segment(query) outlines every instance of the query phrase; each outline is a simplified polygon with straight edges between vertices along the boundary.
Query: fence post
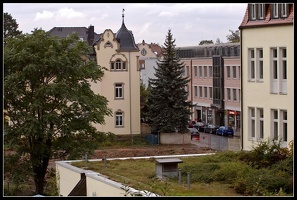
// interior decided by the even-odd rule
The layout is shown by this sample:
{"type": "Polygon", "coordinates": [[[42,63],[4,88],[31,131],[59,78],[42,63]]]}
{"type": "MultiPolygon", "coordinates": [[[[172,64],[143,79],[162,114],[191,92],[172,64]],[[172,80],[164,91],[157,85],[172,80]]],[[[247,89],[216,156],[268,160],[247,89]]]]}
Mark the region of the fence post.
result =
{"type": "Polygon", "coordinates": [[[187,182],[188,180],[187,188],[190,189],[190,172],[187,172],[187,182]]]}
{"type": "Polygon", "coordinates": [[[179,183],[181,186],[181,169],[178,169],[179,183]]]}

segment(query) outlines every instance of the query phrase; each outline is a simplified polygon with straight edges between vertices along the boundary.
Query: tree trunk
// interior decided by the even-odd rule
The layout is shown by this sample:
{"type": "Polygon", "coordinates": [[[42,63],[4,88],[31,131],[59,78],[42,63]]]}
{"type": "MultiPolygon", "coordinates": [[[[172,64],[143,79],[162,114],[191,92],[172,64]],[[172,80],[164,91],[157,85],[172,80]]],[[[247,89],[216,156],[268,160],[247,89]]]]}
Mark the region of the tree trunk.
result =
{"type": "Polygon", "coordinates": [[[43,195],[44,193],[45,177],[49,161],[49,159],[47,156],[46,158],[42,158],[42,163],[38,164],[40,165],[33,166],[34,177],[35,187],[35,193],[38,194],[43,195]]]}

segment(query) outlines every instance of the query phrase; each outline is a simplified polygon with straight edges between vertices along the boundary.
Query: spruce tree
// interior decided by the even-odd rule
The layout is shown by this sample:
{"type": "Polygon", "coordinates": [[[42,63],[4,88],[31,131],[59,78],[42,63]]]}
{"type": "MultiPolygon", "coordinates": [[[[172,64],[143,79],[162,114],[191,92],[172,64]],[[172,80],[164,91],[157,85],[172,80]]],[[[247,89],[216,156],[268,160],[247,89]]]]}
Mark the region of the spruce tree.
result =
{"type": "Polygon", "coordinates": [[[175,40],[172,35],[171,30],[169,29],[164,45],[162,53],[163,55],[163,59],[157,61],[157,68],[155,68],[155,78],[149,78],[149,84],[151,87],[151,92],[147,102],[149,122],[152,128],[164,133],[177,132],[183,133],[187,132],[187,124],[191,113],[190,109],[192,104],[188,99],[188,93],[185,89],[190,80],[189,78],[184,76],[184,68],[185,64],[177,57],[176,53],[175,44],[175,40]]]}

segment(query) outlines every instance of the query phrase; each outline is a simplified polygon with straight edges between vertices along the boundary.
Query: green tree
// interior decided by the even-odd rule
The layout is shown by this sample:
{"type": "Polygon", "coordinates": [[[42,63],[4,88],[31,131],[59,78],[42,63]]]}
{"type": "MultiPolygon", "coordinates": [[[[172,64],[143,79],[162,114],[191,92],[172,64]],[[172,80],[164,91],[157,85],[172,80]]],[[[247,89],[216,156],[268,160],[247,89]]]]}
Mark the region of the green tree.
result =
{"type": "Polygon", "coordinates": [[[189,119],[191,113],[190,108],[192,104],[188,100],[188,93],[185,89],[189,82],[190,81],[188,77],[184,77],[183,75],[185,64],[176,56],[175,43],[175,39],[172,38],[171,30],[169,30],[164,44],[163,57],[165,57],[161,60],[158,60],[157,65],[158,66],[155,70],[155,78],[149,78],[149,84],[151,87],[151,91],[147,102],[148,106],[148,115],[151,127],[154,129],[158,129],[161,132],[187,132],[187,123],[189,119]]]}
{"type": "Polygon", "coordinates": [[[141,82],[140,89],[140,98],[141,118],[146,120],[147,119],[146,115],[147,111],[147,105],[148,97],[150,93],[150,86],[146,87],[143,83],[144,82],[141,82]]]}
{"type": "Polygon", "coordinates": [[[108,103],[106,98],[95,93],[91,90],[90,83],[100,81],[104,74],[104,70],[93,61],[87,59],[85,55],[91,50],[87,43],[80,41],[78,36],[74,33],[64,39],[59,39],[56,37],[51,37],[43,30],[39,29],[35,29],[32,33],[18,36],[8,41],[4,48],[4,103],[12,125],[5,125],[5,143],[13,146],[19,157],[23,159],[28,158],[27,160],[30,164],[35,184],[35,194],[44,194],[44,184],[46,172],[50,159],[75,159],[80,158],[86,153],[90,156],[98,147],[99,143],[105,140],[112,133],[106,133],[97,131],[93,124],[104,124],[104,116],[111,116],[111,110],[107,107],[108,103]]]}
{"type": "Polygon", "coordinates": [[[203,45],[214,44],[212,40],[201,40],[199,43],[199,45],[203,45]]]}
{"type": "Polygon", "coordinates": [[[240,42],[240,34],[239,30],[234,31],[230,30],[228,30],[232,33],[231,34],[226,36],[227,37],[227,41],[231,43],[235,43],[240,42]]]}
{"type": "Polygon", "coordinates": [[[4,13],[3,17],[3,34],[4,38],[12,38],[17,36],[21,34],[23,32],[18,30],[18,26],[19,26],[15,19],[8,13],[4,13]]]}

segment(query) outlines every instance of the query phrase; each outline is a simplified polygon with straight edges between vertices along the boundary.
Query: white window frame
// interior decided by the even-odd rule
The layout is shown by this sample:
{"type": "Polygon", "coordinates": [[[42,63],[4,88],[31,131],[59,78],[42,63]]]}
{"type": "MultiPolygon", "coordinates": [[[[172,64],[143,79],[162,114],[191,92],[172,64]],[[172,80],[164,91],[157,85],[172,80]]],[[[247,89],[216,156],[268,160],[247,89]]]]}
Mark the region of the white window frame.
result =
{"type": "Polygon", "coordinates": [[[288,17],[288,12],[287,7],[288,9],[287,4],[288,3],[281,3],[280,5],[281,13],[281,17],[288,17]]]}
{"type": "Polygon", "coordinates": [[[209,95],[210,99],[213,99],[213,94],[212,91],[213,93],[213,88],[211,87],[209,87],[209,95]]]}
{"type": "Polygon", "coordinates": [[[188,78],[190,74],[189,71],[189,66],[186,66],[186,75],[188,78]]]}
{"type": "Polygon", "coordinates": [[[264,109],[262,108],[257,108],[257,125],[256,123],[257,128],[258,138],[257,136],[258,141],[262,141],[264,138],[264,109]]]}
{"type": "Polygon", "coordinates": [[[120,127],[124,127],[124,114],[123,112],[119,110],[120,111],[116,111],[115,114],[115,127],[118,127],[116,128],[120,127]]]}
{"type": "Polygon", "coordinates": [[[248,128],[249,130],[249,139],[251,140],[255,140],[256,134],[255,136],[256,131],[255,133],[256,129],[255,131],[256,122],[255,109],[254,107],[250,107],[248,108],[249,124],[248,128]]]}
{"type": "Polygon", "coordinates": [[[202,86],[199,86],[199,98],[202,98],[203,94],[202,96],[202,86]]]}
{"type": "Polygon", "coordinates": [[[271,109],[271,121],[272,119],[271,124],[271,138],[277,140],[278,140],[279,136],[278,134],[279,132],[279,118],[278,113],[279,113],[277,109],[271,109]]]}
{"type": "Polygon", "coordinates": [[[256,13],[257,15],[256,8],[256,3],[252,3],[251,6],[251,20],[256,20],[256,13]]]}
{"type": "Polygon", "coordinates": [[[116,83],[114,84],[115,90],[114,90],[115,92],[115,99],[124,99],[124,84],[122,83],[116,83]]]}
{"type": "Polygon", "coordinates": [[[263,54],[264,56],[263,48],[257,48],[256,51],[256,78],[258,82],[263,82],[264,72],[264,65],[263,54]]]}
{"type": "Polygon", "coordinates": [[[279,48],[280,61],[279,66],[279,82],[280,88],[279,86],[280,92],[280,94],[287,94],[287,49],[285,48],[279,48]]]}
{"type": "Polygon", "coordinates": [[[228,80],[229,78],[230,80],[230,66],[226,66],[227,71],[226,69],[227,73],[226,71],[227,75],[226,74],[228,80]]]}
{"type": "Polygon", "coordinates": [[[253,48],[249,48],[248,51],[248,80],[251,81],[255,81],[255,50],[253,48]]]}
{"type": "Polygon", "coordinates": [[[199,77],[202,78],[202,66],[199,66],[199,77]]]}
{"type": "Polygon", "coordinates": [[[264,5],[265,4],[261,3],[259,4],[258,5],[258,19],[264,19],[265,14],[264,5]]]}
{"type": "Polygon", "coordinates": [[[279,4],[277,3],[273,3],[273,7],[272,5],[273,9],[273,18],[279,18],[279,6],[278,8],[279,4]]]}
{"type": "Polygon", "coordinates": [[[282,142],[287,142],[288,140],[288,127],[287,122],[288,124],[287,117],[287,110],[280,110],[280,134],[282,142]]]}

